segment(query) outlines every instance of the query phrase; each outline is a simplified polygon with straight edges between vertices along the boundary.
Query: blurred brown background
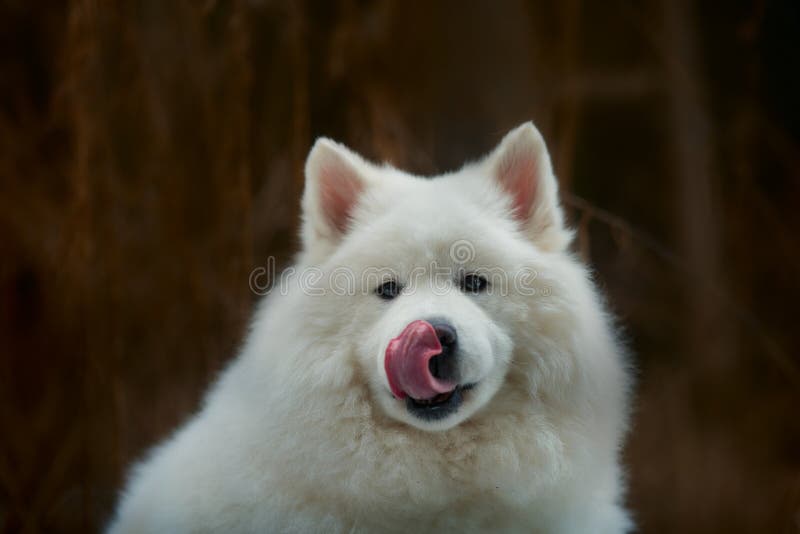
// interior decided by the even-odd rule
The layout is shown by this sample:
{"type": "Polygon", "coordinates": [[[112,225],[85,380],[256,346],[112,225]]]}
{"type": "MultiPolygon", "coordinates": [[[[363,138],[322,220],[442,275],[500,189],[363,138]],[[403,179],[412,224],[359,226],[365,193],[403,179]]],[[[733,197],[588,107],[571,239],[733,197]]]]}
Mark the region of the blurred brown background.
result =
{"type": "Polygon", "coordinates": [[[548,138],[571,219],[579,229],[578,251],[590,260],[624,325],[639,368],[638,404],[626,458],[630,471],[630,503],[643,532],[800,532],[800,335],[798,325],[800,258],[800,7],[795,0],[693,3],[688,0],[523,2],[263,1],[12,2],[0,3],[0,522],[2,532],[83,532],[97,530],[108,519],[126,466],[193,412],[210,380],[235,353],[256,297],[248,287],[248,274],[272,255],[284,266],[295,249],[302,162],[316,135],[334,136],[373,159],[386,159],[420,174],[446,171],[489,150],[508,129],[532,118],[548,138]]]}

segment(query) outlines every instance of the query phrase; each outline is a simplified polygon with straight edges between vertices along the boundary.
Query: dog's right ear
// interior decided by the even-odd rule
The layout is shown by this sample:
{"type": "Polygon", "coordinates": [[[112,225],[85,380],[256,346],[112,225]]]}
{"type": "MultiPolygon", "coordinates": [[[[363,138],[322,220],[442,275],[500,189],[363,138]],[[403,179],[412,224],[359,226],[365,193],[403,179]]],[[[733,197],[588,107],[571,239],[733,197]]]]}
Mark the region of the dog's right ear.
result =
{"type": "Polygon", "coordinates": [[[311,150],[305,164],[305,189],[302,202],[304,247],[307,252],[313,250],[324,253],[339,242],[349,227],[355,206],[366,186],[366,179],[363,171],[367,164],[356,154],[343,145],[326,138],[318,138],[311,150]]]}

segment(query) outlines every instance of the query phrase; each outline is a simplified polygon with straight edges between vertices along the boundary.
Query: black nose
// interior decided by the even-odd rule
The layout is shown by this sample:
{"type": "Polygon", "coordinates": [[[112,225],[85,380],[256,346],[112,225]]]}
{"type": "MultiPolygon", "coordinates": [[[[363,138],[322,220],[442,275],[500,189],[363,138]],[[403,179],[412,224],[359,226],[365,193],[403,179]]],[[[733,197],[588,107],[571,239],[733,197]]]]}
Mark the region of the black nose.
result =
{"type": "Polygon", "coordinates": [[[457,341],[457,335],[456,331],[451,325],[441,322],[432,322],[431,325],[433,326],[442,348],[441,354],[435,356],[429,360],[429,370],[434,377],[441,380],[457,382],[457,353],[456,349],[457,341]]]}
{"type": "Polygon", "coordinates": [[[443,348],[453,348],[457,341],[457,334],[455,330],[451,325],[444,323],[434,323],[432,325],[443,348]]]}

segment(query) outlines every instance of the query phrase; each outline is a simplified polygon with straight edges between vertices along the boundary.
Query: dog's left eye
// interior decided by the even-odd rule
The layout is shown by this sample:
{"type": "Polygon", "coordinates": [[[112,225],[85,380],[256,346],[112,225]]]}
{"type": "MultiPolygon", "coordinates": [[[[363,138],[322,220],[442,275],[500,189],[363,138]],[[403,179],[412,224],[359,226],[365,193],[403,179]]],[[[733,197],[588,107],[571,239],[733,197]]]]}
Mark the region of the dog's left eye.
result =
{"type": "Polygon", "coordinates": [[[460,286],[463,291],[471,293],[478,293],[484,291],[488,285],[488,280],[484,277],[480,275],[472,273],[466,275],[462,278],[460,286]]]}

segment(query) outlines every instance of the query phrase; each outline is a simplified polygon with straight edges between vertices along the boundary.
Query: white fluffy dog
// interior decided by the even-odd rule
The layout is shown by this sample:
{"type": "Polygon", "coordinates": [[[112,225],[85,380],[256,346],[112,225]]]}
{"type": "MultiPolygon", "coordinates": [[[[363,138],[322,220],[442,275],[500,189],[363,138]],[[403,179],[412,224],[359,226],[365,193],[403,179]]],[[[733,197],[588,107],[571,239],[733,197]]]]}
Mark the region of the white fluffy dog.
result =
{"type": "Polygon", "coordinates": [[[303,250],[282,283],[259,309],[240,355],[213,386],[201,411],[134,470],[109,531],[113,533],[254,532],[459,532],[623,533],[632,525],[620,502],[624,484],[618,456],[627,421],[629,376],[612,324],[585,268],[568,250],[572,234],[565,226],[548,153],[540,133],[529,122],[510,132],[490,155],[455,172],[429,179],[369,163],[336,142],[320,138],[308,155],[303,209],[303,250]]]}

